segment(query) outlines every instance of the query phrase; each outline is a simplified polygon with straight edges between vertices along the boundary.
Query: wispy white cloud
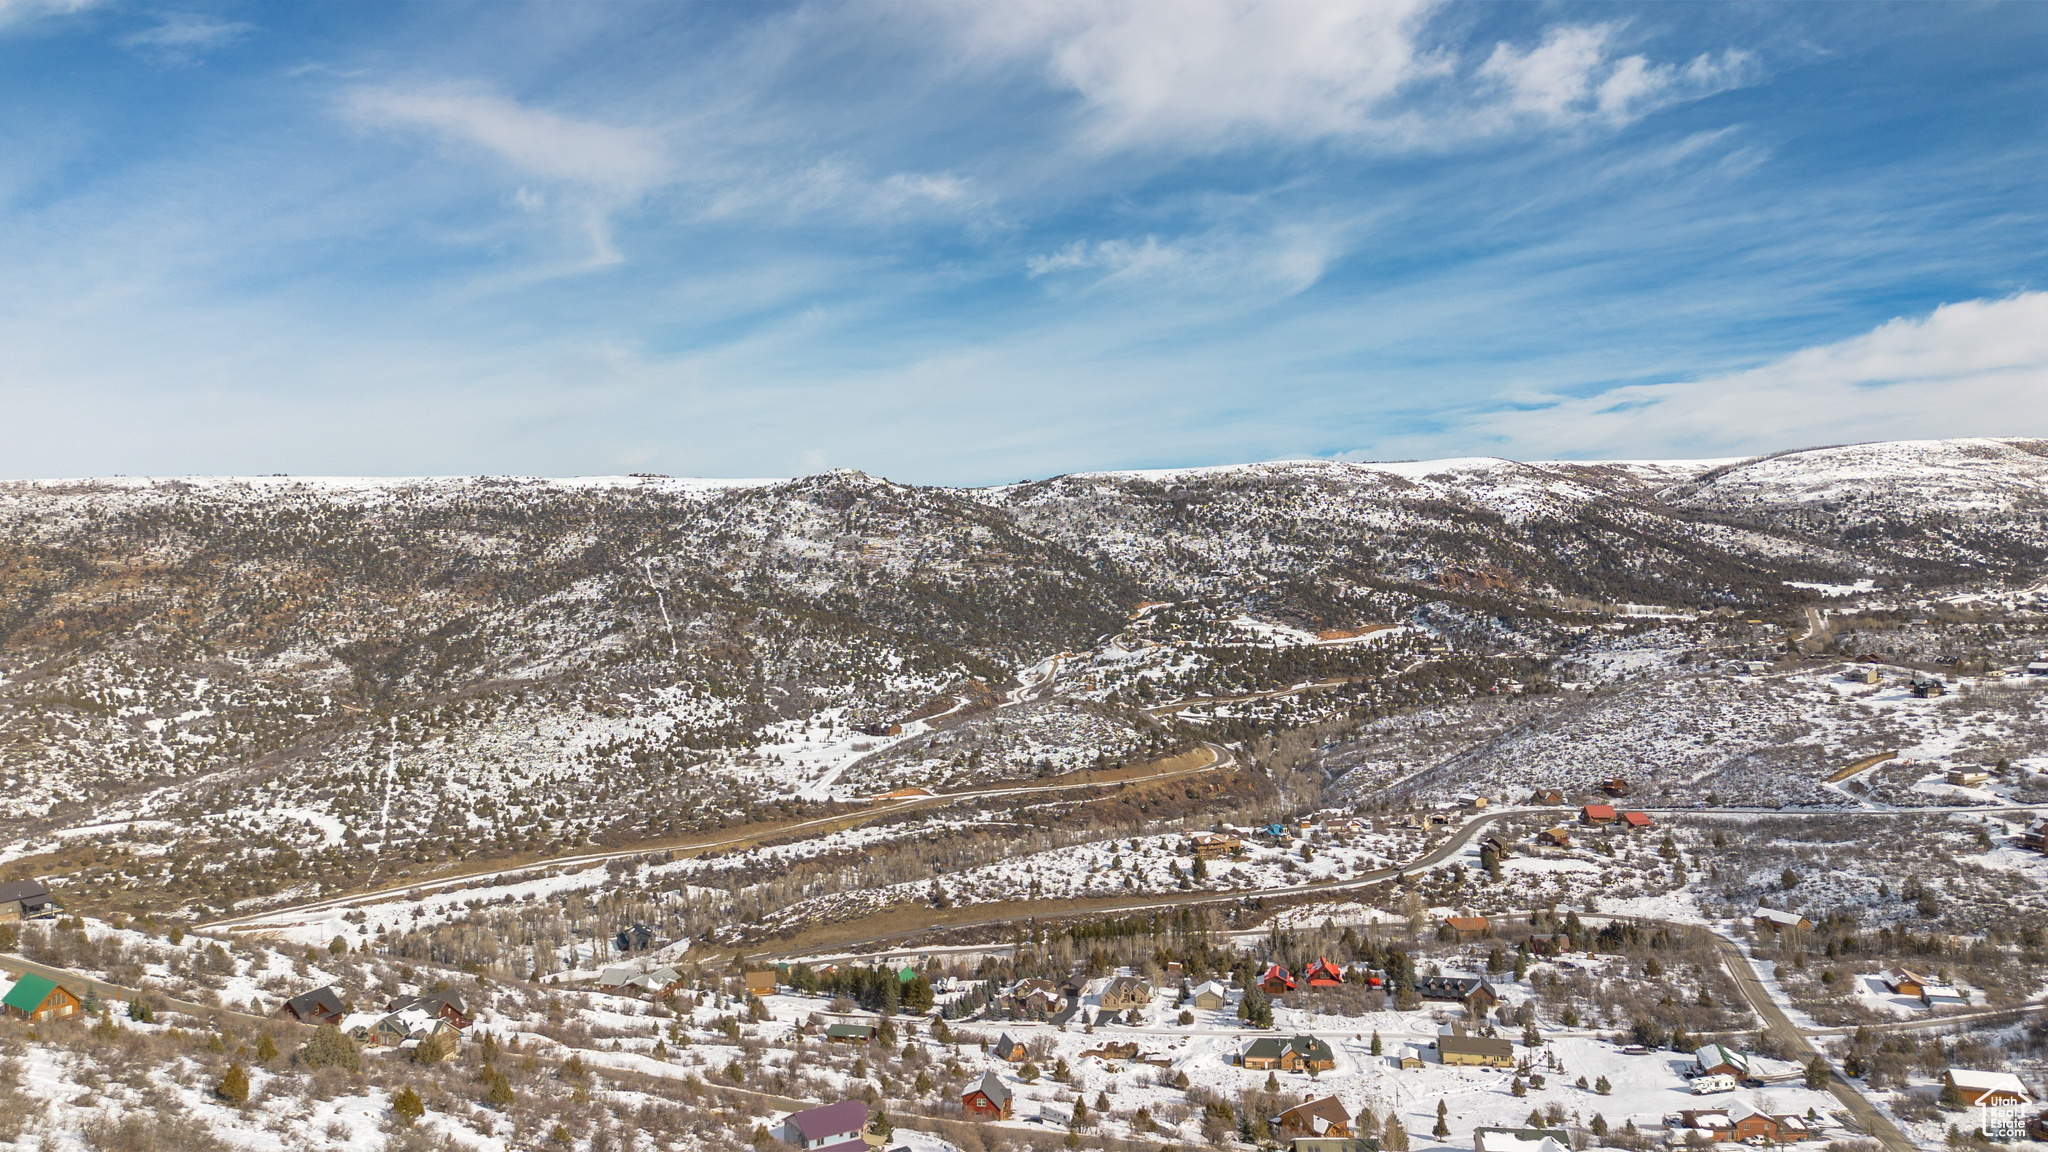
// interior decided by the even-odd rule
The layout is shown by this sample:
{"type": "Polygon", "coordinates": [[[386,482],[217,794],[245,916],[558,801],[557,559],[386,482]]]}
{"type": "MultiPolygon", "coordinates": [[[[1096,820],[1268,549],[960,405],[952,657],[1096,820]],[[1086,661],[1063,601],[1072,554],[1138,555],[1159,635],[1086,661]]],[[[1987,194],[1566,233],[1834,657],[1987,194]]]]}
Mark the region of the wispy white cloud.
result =
{"type": "Polygon", "coordinates": [[[1655,455],[1725,455],[1804,444],[1978,435],[2035,434],[2048,427],[2048,291],[1944,305],[1921,317],[1894,319],[1861,336],[1807,349],[1746,370],[1675,382],[1617,387],[1584,397],[1536,393],[1511,397],[1506,405],[1452,416],[1442,431],[1374,446],[1399,452],[1484,451],[1516,457],[1628,458],[1655,455]]]}
{"type": "Polygon", "coordinates": [[[1590,123],[1619,126],[1672,103],[1702,98],[1751,81],[1757,70],[1751,54],[1730,48],[1718,55],[1701,54],[1682,66],[1653,63],[1640,54],[1615,57],[1612,46],[1617,28],[1612,24],[1553,26],[1538,45],[1525,49],[1501,41],[1475,73],[1476,79],[1498,92],[1498,102],[1485,106],[1485,114],[1494,118],[1528,117],[1550,125],[1569,126],[1590,123]]]}
{"type": "Polygon", "coordinates": [[[104,0],[0,0],[0,31],[27,26],[46,18],[73,14],[104,5],[104,0]]]}
{"type": "Polygon", "coordinates": [[[227,47],[244,38],[255,28],[247,22],[220,20],[200,14],[184,13],[164,13],[155,27],[132,33],[120,38],[120,45],[164,64],[193,65],[206,53],[227,47]]]}
{"type": "Polygon", "coordinates": [[[1138,243],[1120,240],[1090,242],[1078,240],[1053,253],[1027,258],[1027,273],[1033,278],[1065,272],[1088,270],[1103,270],[1111,274],[1166,268],[1181,263],[1184,253],[1179,247],[1160,244],[1156,236],[1148,236],[1138,243]]]}
{"type": "Polygon", "coordinates": [[[1161,144],[1209,151],[1253,140],[1340,140],[1396,147],[1440,147],[1529,127],[1618,126],[1678,101],[1697,99],[1755,79],[1754,59],[1740,50],[1697,56],[1681,66],[1618,51],[1615,24],[1552,25],[1533,46],[1498,43],[1484,60],[1470,65],[1448,44],[1431,41],[1431,0],[1391,0],[1385,3],[1250,3],[1243,0],[1195,0],[1178,4],[1120,5],[1079,3],[964,6],[960,11],[964,38],[978,53],[1036,61],[1053,84],[1079,95],[1086,109],[1083,138],[1102,149],[1161,144]]]}
{"type": "Polygon", "coordinates": [[[347,93],[347,110],[362,123],[428,130],[456,142],[482,147],[525,173],[630,195],[639,193],[666,179],[673,168],[659,135],[649,130],[582,119],[527,105],[489,91],[444,86],[420,89],[363,86],[347,93]]]}
{"type": "MultiPolygon", "coordinates": [[[[527,105],[494,92],[450,86],[424,88],[359,87],[346,92],[344,109],[353,120],[366,125],[427,131],[456,144],[482,149],[521,174],[552,181],[575,194],[556,198],[562,220],[588,243],[589,255],[581,268],[598,268],[623,262],[612,238],[612,213],[674,177],[675,167],[662,137],[654,130],[575,117],[527,105]]],[[[511,195],[511,204],[527,212],[540,212],[549,202],[543,193],[523,186],[511,195]]]]}
{"type": "Polygon", "coordinates": [[[1139,285],[1169,301],[1184,301],[1192,295],[1229,298],[1251,307],[1258,301],[1292,296],[1315,284],[1344,245],[1348,224],[1285,222],[1254,229],[1223,226],[1168,241],[1151,234],[1139,239],[1076,240],[1052,252],[1026,258],[1026,276],[1062,285],[1071,280],[1089,290],[1139,285]]]}

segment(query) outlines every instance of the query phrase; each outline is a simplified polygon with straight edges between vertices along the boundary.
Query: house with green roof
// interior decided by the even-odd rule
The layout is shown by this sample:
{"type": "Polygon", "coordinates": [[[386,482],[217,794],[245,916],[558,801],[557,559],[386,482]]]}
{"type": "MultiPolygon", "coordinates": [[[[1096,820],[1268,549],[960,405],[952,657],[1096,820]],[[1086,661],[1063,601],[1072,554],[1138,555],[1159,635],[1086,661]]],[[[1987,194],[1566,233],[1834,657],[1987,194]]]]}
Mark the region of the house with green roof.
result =
{"type": "Polygon", "coordinates": [[[1328,1071],[1335,1067],[1334,1051],[1327,1042],[1310,1035],[1297,1035],[1289,1041],[1280,1061],[1281,1069],[1291,1071],[1328,1071]]]}
{"type": "Polygon", "coordinates": [[[836,1023],[829,1026],[826,1031],[826,1038],[830,1041],[863,1044],[874,1041],[877,1031],[876,1027],[868,1024],[846,1023],[836,1023]]]}
{"type": "Polygon", "coordinates": [[[30,973],[23,975],[0,1001],[7,1016],[32,1022],[69,1017],[80,1013],[82,1006],[79,999],[50,978],[30,973]]]}
{"type": "Polygon", "coordinates": [[[1278,1037],[1258,1037],[1241,1051],[1238,1063],[1247,1069],[1277,1069],[1287,1051],[1287,1043],[1278,1037]]]}

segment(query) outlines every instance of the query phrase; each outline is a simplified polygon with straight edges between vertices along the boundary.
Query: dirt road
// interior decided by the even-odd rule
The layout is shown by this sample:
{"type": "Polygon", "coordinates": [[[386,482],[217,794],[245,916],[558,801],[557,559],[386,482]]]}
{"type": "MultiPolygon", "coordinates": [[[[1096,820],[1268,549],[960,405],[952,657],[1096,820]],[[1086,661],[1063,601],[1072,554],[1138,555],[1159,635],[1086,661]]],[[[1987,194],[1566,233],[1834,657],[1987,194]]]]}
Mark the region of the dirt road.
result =
{"type": "Polygon", "coordinates": [[[617,859],[667,851],[700,852],[728,849],[771,838],[779,839],[795,833],[838,831],[928,807],[950,805],[964,801],[1026,798],[1133,783],[1152,784],[1201,773],[1224,770],[1236,766],[1235,754],[1225,745],[1204,742],[1209,759],[1199,764],[1175,766],[1172,760],[1158,762],[1162,770],[1132,774],[1087,774],[1085,779],[1066,782],[972,789],[878,804],[860,811],[786,824],[753,827],[724,836],[704,837],[541,859],[494,869],[460,873],[215,920],[195,927],[200,931],[259,931],[288,925],[293,919],[340,908],[422,897],[451,889],[466,888],[520,874],[548,869],[583,868],[617,859]]]}

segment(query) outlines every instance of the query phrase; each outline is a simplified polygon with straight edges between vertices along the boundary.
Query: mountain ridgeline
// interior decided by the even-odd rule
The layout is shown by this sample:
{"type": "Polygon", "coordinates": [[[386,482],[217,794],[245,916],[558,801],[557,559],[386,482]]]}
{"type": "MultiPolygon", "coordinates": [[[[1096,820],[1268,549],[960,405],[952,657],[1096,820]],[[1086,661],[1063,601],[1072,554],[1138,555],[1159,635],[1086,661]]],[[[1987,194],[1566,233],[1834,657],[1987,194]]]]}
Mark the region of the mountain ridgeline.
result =
{"type": "MultiPolygon", "coordinates": [[[[569,481],[498,478],[368,481],[283,478],[22,482],[0,485],[0,758],[15,823],[28,828],[145,795],[187,816],[217,809],[222,795],[296,773],[322,809],[360,817],[402,772],[431,796],[440,774],[547,763],[675,794],[675,811],[647,816],[650,832],[762,802],[743,777],[675,775],[715,752],[752,749],[770,726],[828,714],[866,726],[994,699],[1020,668],[1121,632],[1141,604],[1167,602],[1313,632],[1382,623],[1420,623],[1479,651],[1522,626],[1618,602],[1785,611],[1814,597],[1793,583],[1929,587],[2037,579],[2048,564],[2048,442],[1971,439],[1817,449],[1738,463],[1525,464],[1488,459],[1392,464],[1293,462],[1163,472],[1082,474],[986,489],[919,488],[844,470],[784,482],[731,484],[646,477],[569,481]]],[[[566,801],[533,818],[553,836],[604,816],[566,801]]],[[[421,800],[417,828],[462,819],[421,800]]]]}

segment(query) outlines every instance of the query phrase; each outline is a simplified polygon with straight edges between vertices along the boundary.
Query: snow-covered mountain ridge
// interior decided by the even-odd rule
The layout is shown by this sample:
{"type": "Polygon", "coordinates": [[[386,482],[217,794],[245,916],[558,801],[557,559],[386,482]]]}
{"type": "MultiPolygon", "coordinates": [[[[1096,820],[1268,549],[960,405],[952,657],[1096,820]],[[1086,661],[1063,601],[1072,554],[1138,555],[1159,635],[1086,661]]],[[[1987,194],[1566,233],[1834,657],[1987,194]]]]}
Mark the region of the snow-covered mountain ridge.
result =
{"type": "MultiPolygon", "coordinates": [[[[219,837],[280,834],[267,812],[318,816],[299,851],[329,854],[338,883],[398,847],[435,857],[668,835],[817,802],[898,767],[922,780],[999,780],[1147,754],[1219,733],[1145,712],[1163,693],[1250,694],[1325,679],[1348,685],[1343,708],[1381,711],[1500,690],[1621,602],[1797,615],[1817,584],[1970,588],[2048,576],[2042,441],[1974,439],[1816,450],[1745,462],[1520,463],[1490,458],[1391,464],[1296,461],[1156,472],[1094,472],[982,489],[916,487],[846,470],[781,481],[697,481],[661,477],[349,479],[287,477],[28,481],[0,484],[0,793],[19,832],[122,814],[189,822],[242,812],[219,837]],[[1101,654],[1067,662],[1054,699],[999,723],[968,722],[1000,700],[1014,671],[1065,653],[1101,654]],[[942,717],[962,734],[853,772],[845,758],[888,749],[857,731],[942,717]],[[1393,624],[1387,643],[1288,650],[1269,640],[1393,624]],[[1087,748],[1053,745],[1081,731],[1087,748]]],[[[1232,723],[1287,725],[1330,713],[1284,700],[1232,723]]]]}

